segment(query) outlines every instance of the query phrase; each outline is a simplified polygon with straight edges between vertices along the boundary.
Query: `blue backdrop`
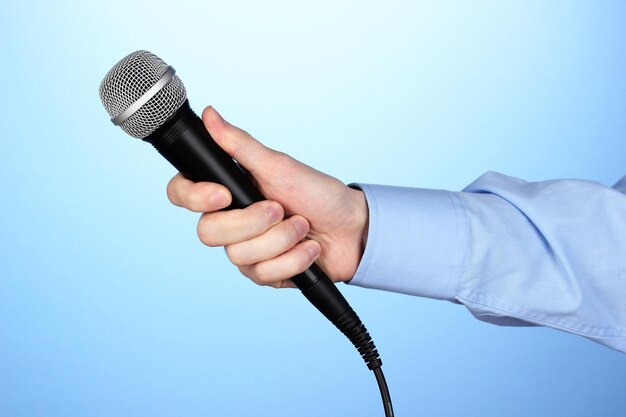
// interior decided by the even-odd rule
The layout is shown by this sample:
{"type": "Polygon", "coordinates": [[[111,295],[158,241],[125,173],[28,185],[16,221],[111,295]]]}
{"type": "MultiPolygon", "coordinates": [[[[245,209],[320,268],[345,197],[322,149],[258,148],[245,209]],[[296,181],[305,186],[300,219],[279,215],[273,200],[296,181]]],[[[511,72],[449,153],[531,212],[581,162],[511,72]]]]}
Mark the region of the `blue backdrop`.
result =
{"type": "MultiPolygon", "coordinates": [[[[117,59],[138,48],[152,51],[177,68],[197,112],[211,103],[228,119],[268,144],[342,180],[459,190],[488,169],[530,180],[574,177],[614,184],[626,171],[626,3],[618,1],[423,1],[200,1],[65,1],[3,1],[0,5],[1,146],[0,161],[0,416],[42,416],[382,416],[375,380],[348,342],[295,291],[257,287],[241,277],[220,249],[205,248],[194,235],[197,216],[168,204],[164,186],[175,172],[150,146],[131,138],[111,124],[98,99],[98,83],[117,59]]],[[[340,285],[369,328],[382,353],[398,416],[623,416],[626,412],[626,356],[584,339],[545,328],[503,328],[479,322],[459,305],[340,285]]]]}

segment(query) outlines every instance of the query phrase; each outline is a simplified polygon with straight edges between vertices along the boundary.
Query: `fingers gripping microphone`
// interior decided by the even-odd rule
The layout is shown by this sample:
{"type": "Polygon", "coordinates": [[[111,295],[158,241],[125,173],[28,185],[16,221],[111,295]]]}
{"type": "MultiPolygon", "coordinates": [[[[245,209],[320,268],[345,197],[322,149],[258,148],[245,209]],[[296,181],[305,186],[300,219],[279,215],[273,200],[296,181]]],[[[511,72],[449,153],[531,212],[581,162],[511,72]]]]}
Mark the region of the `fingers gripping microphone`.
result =
{"type": "MultiPolygon", "coordinates": [[[[128,55],[120,61],[107,73],[100,86],[100,98],[112,121],[130,135],[148,142],[189,180],[215,182],[226,186],[232,194],[232,205],[228,208],[243,208],[265,199],[248,177],[231,157],[214,142],[201,120],[190,108],[184,86],[172,67],[150,52],[138,51],[128,55]]],[[[386,415],[393,416],[391,402],[381,368],[382,362],[368,332],[339,290],[317,265],[313,264],[307,271],[290,278],[311,303],[341,331],[345,334],[358,350],[370,370],[374,371],[382,394],[386,415]]]]}

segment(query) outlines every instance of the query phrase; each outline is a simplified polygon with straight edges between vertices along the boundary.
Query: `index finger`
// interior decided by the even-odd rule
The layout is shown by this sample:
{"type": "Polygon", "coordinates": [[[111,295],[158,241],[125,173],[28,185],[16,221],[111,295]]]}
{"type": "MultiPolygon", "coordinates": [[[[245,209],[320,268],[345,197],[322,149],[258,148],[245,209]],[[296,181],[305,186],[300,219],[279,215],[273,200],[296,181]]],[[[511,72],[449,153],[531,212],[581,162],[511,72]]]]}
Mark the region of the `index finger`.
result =
{"type": "Polygon", "coordinates": [[[232,197],[227,188],[217,183],[205,182],[201,182],[195,183],[185,178],[182,174],[178,173],[169,181],[167,188],[167,194],[168,198],[174,205],[185,208],[194,212],[212,212],[227,207],[232,202],[232,197]]]}

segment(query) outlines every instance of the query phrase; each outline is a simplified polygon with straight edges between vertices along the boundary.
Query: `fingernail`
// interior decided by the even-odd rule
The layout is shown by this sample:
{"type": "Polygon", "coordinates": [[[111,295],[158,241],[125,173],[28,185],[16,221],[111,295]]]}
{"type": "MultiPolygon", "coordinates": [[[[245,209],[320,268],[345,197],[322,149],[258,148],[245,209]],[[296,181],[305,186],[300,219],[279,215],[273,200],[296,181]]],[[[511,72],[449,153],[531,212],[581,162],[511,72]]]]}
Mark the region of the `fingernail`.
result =
{"type": "Polygon", "coordinates": [[[312,259],[316,259],[319,255],[321,250],[320,246],[317,244],[309,244],[307,247],[307,251],[309,255],[312,259]]]}
{"type": "Polygon", "coordinates": [[[221,190],[212,194],[209,199],[212,205],[216,208],[223,208],[228,206],[229,204],[229,199],[227,195],[222,191],[221,190]]]}
{"type": "Polygon", "coordinates": [[[295,220],[294,218],[294,226],[296,229],[299,235],[302,236],[306,234],[307,232],[307,224],[304,220],[300,218],[296,218],[295,220]]]}
{"type": "Polygon", "coordinates": [[[283,215],[282,208],[276,204],[269,204],[267,210],[269,217],[272,222],[275,222],[281,220],[283,215]]]}

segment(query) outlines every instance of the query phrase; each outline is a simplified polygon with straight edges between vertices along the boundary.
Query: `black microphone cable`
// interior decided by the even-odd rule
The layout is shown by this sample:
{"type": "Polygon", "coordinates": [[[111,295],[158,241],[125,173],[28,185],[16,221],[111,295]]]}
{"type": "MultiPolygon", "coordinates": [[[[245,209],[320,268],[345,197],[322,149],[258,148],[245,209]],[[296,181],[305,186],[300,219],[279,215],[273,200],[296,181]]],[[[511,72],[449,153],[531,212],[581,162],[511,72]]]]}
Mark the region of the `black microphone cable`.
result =
{"type": "MultiPolygon", "coordinates": [[[[183,82],[175,75],[175,70],[155,55],[146,51],[136,51],[123,58],[107,73],[100,86],[100,98],[112,121],[130,135],[148,142],[186,178],[195,182],[208,181],[221,184],[228,188],[233,198],[230,208],[243,208],[265,199],[246,174],[230,156],[213,141],[202,121],[190,108],[183,82]]],[[[325,273],[314,263],[305,271],[291,278],[292,282],[298,287],[306,298],[352,342],[370,370],[374,372],[381,393],[386,417],[394,416],[388,388],[381,368],[382,362],[370,335],[353,309],[325,273]]]]}
{"type": "Polygon", "coordinates": [[[380,390],[381,396],[386,417],[393,417],[394,415],[391,399],[387,384],[381,366],[373,370],[380,390]]]}

